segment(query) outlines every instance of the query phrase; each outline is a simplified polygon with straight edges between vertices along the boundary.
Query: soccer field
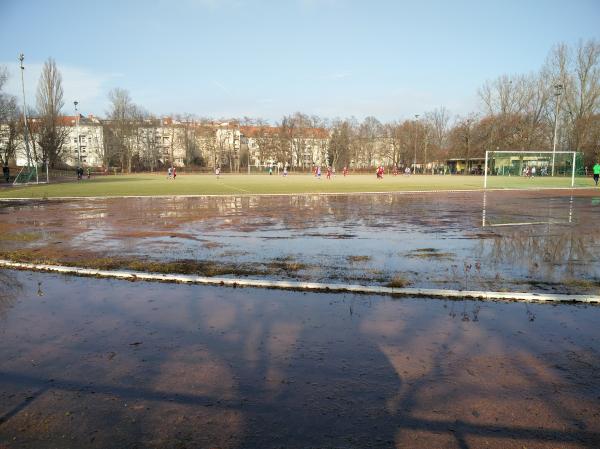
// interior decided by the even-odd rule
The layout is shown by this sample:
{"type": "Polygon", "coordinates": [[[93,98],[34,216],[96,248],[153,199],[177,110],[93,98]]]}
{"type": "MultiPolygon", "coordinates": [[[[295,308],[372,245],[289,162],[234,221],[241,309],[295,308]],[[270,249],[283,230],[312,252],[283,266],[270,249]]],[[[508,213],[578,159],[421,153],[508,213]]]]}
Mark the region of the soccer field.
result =
{"type": "MultiPolygon", "coordinates": [[[[262,194],[338,193],[452,190],[474,190],[483,188],[483,176],[435,175],[385,176],[383,180],[377,180],[375,175],[351,175],[345,178],[339,175],[329,181],[324,177],[318,179],[308,174],[293,174],[286,177],[279,175],[254,175],[226,174],[217,179],[214,175],[180,174],[175,181],[168,179],[162,174],[102,176],[88,180],[25,186],[6,187],[0,190],[0,198],[36,198],[122,196],[202,195],[262,194]]],[[[543,188],[570,188],[570,178],[540,178],[530,179],[519,177],[489,177],[488,188],[516,188],[520,189],[543,188]]],[[[576,178],[575,187],[593,187],[592,178],[576,178]]]]}

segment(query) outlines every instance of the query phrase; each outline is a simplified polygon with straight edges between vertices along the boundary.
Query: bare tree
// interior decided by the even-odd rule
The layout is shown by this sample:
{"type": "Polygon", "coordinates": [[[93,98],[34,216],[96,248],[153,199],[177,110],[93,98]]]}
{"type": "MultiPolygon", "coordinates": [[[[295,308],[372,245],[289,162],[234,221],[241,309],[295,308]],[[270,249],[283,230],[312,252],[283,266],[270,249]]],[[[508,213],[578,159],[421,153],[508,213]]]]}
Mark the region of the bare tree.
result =
{"type": "Polygon", "coordinates": [[[479,131],[479,123],[473,115],[465,117],[458,118],[455,124],[450,131],[448,137],[450,149],[450,155],[460,159],[464,159],[465,163],[465,175],[469,175],[470,161],[473,156],[480,156],[482,139],[478,139],[479,131]]]}
{"type": "Polygon", "coordinates": [[[370,116],[365,118],[358,128],[358,139],[360,147],[360,154],[362,161],[362,165],[366,167],[371,167],[373,163],[378,143],[383,134],[383,128],[380,122],[374,117],[370,116]]]}
{"type": "Polygon", "coordinates": [[[20,142],[19,135],[22,129],[22,123],[19,116],[19,110],[16,97],[3,92],[3,88],[8,78],[8,70],[4,67],[0,67],[0,165],[8,165],[10,160],[16,156],[16,152],[20,142]]]}
{"type": "Polygon", "coordinates": [[[56,66],[55,61],[50,57],[44,64],[38,85],[37,92],[37,103],[38,113],[40,117],[41,123],[37,132],[37,141],[41,151],[42,160],[53,166],[61,159],[64,144],[68,137],[68,128],[60,126],[59,119],[64,103],[63,98],[62,77],[56,66]]]}
{"type": "Polygon", "coordinates": [[[583,151],[588,163],[600,146],[600,142],[594,140],[596,117],[600,112],[600,44],[597,40],[579,41],[578,46],[574,49],[563,43],[556,45],[549,54],[543,70],[552,85],[560,85],[562,89],[556,99],[559,103],[557,108],[554,102],[547,109],[548,122],[557,122],[559,130],[562,130],[563,139],[558,138],[559,148],[566,146],[570,150],[583,151]]]}
{"type": "Polygon", "coordinates": [[[435,148],[440,150],[445,146],[450,118],[450,113],[446,107],[442,106],[424,114],[426,121],[431,130],[431,141],[435,148]]]}
{"type": "Polygon", "coordinates": [[[329,142],[328,150],[331,165],[338,168],[343,167],[349,167],[352,159],[351,148],[351,141],[353,138],[353,131],[351,123],[347,120],[338,120],[333,121],[329,142]]]}
{"type": "Polygon", "coordinates": [[[113,159],[119,163],[122,171],[131,172],[135,138],[134,134],[136,129],[136,124],[134,118],[136,107],[132,101],[128,91],[120,88],[114,88],[109,92],[108,97],[111,104],[111,108],[108,114],[110,119],[108,123],[109,139],[110,143],[109,148],[108,159],[113,159]]]}

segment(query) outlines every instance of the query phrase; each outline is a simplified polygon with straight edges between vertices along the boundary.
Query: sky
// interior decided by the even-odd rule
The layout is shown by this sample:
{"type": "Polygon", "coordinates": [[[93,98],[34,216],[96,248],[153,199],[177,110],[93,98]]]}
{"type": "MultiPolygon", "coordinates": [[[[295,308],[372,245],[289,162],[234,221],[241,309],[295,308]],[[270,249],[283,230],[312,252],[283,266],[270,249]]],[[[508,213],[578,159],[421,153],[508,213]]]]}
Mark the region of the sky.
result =
{"type": "Polygon", "coordinates": [[[18,54],[25,54],[25,85],[27,105],[35,106],[35,92],[43,62],[52,57],[62,74],[65,104],[63,113],[72,114],[75,99],[82,114],[105,116],[109,109],[108,92],[115,87],[126,89],[134,102],[155,115],[186,114],[217,118],[250,116],[275,122],[296,111],[330,118],[374,116],[383,121],[401,120],[444,106],[454,114],[467,114],[480,108],[477,91],[484,82],[505,74],[531,73],[539,70],[553,46],[561,42],[574,46],[581,40],[600,39],[600,0],[407,1],[297,0],[119,0],[88,1],[0,0],[0,64],[8,67],[10,75],[5,91],[21,95],[18,54]]]}

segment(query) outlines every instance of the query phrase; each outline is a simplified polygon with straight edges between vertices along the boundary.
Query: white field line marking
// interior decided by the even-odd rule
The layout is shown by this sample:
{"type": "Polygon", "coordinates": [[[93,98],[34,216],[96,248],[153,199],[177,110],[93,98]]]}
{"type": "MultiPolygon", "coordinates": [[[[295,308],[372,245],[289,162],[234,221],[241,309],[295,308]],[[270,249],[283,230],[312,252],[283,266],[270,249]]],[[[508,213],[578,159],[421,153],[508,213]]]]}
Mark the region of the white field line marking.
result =
{"type": "Polygon", "coordinates": [[[125,198],[129,199],[144,198],[172,199],[183,198],[202,198],[225,197],[252,196],[270,197],[293,196],[312,196],[316,195],[327,196],[371,195],[394,194],[412,195],[417,194],[452,193],[491,192],[498,191],[505,192],[518,191],[522,192],[564,190],[572,191],[575,190],[596,190],[592,187],[550,187],[548,188],[529,188],[525,189],[511,188],[505,188],[485,189],[481,188],[473,189],[445,189],[429,190],[375,191],[353,192],[309,192],[287,193],[259,193],[231,194],[183,194],[161,195],[124,195],[90,196],[60,196],[41,198],[43,197],[14,197],[0,198],[0,201],[19,201],[42,200],[84,200],[82,199],[97,200],[125,198]]]}
{"type": "Polygon", "coordinates": [[[492,227],[516,226],[540,225],[545,224],[569,224],[568,222],[550,221],[541,221],[537,222],[522,222],[508,223],[488,224],[485,226],[492,227]]]}
{"type": "Polygon", "coordinates": [[[588,295],[555,294],[535,293],[449,290],[439,289],[405,288],[395,288],[379,286],[370,286],[290,281],[274,281],[255,279],[240,279],[198,276],[194,275],[149,273],[124,270],[104,270],[43,264],[19,263],[0,259],[0,266],[8,268],[55,272],[65,274],[135,280],[212,285],[236,287],[270,288],[288,290],[303,290],[325,292],[341,292],[398,296],[413,296],[447,298],[491,300],[513,300],[529,302],[567,302],[600,303],[600,296],[588,295]]]}

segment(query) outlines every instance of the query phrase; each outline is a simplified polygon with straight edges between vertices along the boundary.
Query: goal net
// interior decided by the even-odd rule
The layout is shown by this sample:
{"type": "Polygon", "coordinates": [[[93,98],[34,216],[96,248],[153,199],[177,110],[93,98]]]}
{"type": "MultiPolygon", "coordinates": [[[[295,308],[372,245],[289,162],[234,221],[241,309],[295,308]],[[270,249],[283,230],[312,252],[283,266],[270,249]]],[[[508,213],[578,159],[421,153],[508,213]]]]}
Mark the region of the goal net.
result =
{"type": "Polygon", "coordinates": [[[36,184],[44,183],[48,183],[48,176],[47,171],[44,165],[32,165],[30,166],[24,166],[19,168],[13,182],[13,185],[36,184]]]}
{"type": "Polygon", "coordinates": [[[556,188],[575,187],[584,173],[582,153],[567,151],[486,151],[484,170],[484,188],[556,188]]]}

